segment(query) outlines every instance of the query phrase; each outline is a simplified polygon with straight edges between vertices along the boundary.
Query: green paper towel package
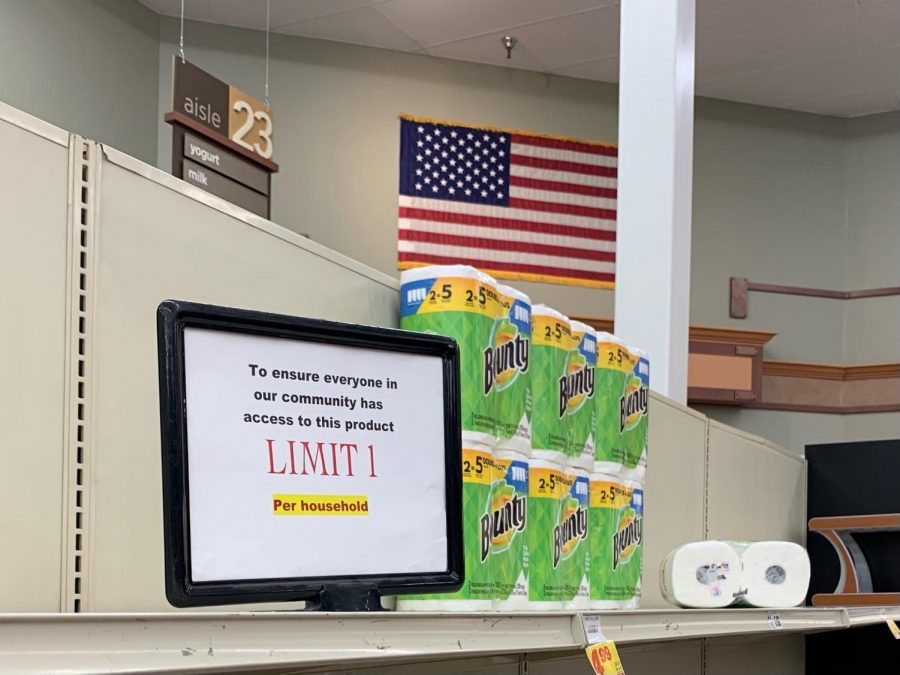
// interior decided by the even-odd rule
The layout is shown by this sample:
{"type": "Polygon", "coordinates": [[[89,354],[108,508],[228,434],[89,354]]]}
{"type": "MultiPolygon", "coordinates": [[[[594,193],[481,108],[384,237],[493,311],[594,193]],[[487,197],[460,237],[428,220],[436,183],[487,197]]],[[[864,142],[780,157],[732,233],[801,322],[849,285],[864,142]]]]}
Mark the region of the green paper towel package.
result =
{"type": "Polygon", "coordinates": [[[531,385],[532,389],[532,456],[565,465],[568,458],[569,440],[566,391],[567,381],[567,365],[572,339],[570,320],[555,310],[544,305],[534,305],[532,309],[531,385]]]}
{"type": "Polygon", "coordinates": [[[567,427],[567,444],[568,464],[593,471],[595,454],[594,439],[597,411],[595,396],[595,381],[597,358],[597,346],[596,333],[592,327],[574,320],[570,323],[572,337],[566,363],[564,379],[560,381],[561,395],[561,407],[565,402],[565,415],[567,427]]]}
{"type": "Polygon", "coordinates": [[[633,608],[638,606],[641,588],[643,508],[643,491],[640,483],[594,472],[590,477],[589,535],[590,545],[589,575],[590,579],[590,609],[600,609],[633,608]]]}
{"type": "Polygon", "coordinates": [[[493,609],[501,611],[528,609],[528,591],[527,570],[525,564],[527,528],[528,479],[529,475],[528,459],[524,455],[508,450],[496,450],[494,454],[495,475],[491,490],[491,516],[489,533],[492,562],[494,596],[493,609]]]}
{"type": "Polygon", "coordinates": [[[558,566],[565,609],[587,609],[589,605],[589,582],[588,578],[589,558],[589,473],[581,468],[568,468],[563,491],[560,522],[555,533],[555,543],[560,559],[558,566]]]}
{"type": "Polygon", "coordinates": [[[498,312],[493,324],[489,346],[484,353],[485,390],[493,389],[497,425],[498,449],[508,449],[530,456],[531,450],[531,413],[532,397],[530,371],[531,332],[531,302],[528,296],[509,286],[498,285],[498,312]]]}
{"type": "Polygon", "coordinates": [[[464,441],[462,454],[463,464],[463,476],[462,499],[465,578],[463,587],[455,593],[398,596],[398,609],[410,611],[486,611],[492,609],[493,585],[493,559],[490,548],[490,538],[485,536],[485,523],[490,522],[492,486],[496,472],[493,454],[489,447],[464,441]]]}
{"type": "Polygon", "coordinates": [[[486,387],[484,362],[486,352],[490,349],[495,320],[499,312],[499,301],[496,284],[492,278],[472,267],[460,265],[420,267],[401,273],[401,328],[444,335],[454,338],[459,345],[461,404],[463,439],[492,446],[497,442],[496,396],[495,387],[486,387]]]}
{"type": "Polygon", "coordinates": [[[635,363],[630,379],[623,393],[619,407],[620,427],[625,438],[624,446],[625,452],[623,466],[623,475],[638,481],[643,481],[646,475],[649,420],[649,378],[650,372],[649,361],[644,350],[630,345],[629,350],[635,363]]]}
{"type": "Polygon", "coordinates": [[[593,471],[622,477],[643,478],[646,470],[646,455],[648,422],[649,384],[649,363],[642,351],[628,347],[611,333],[597,333],[596,410],[595,458],[593,471]]]}
{"type": "Polygon", "coordinates": [[[540,610],[562,609],[562,594],[558,570],[559,556],[555,554],[555,533],[560,521],[562,489],[566,474],[562,466],[556,463],[534,457],[529,460],[529,490],[527,506],[527,549],[526,564],[528,584],[528,608],[540,610]]]}

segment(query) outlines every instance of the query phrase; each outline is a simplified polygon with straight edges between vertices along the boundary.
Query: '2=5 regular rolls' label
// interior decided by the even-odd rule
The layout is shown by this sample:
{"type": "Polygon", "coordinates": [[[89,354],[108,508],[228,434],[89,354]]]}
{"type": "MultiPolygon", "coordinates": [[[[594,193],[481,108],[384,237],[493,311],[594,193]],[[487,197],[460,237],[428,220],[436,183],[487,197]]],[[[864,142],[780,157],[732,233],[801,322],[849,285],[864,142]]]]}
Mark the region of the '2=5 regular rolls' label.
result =
{"type": "Polygon", "coordinates": [[[485,388],[484,352],[491,346],[495,319],[499,311],[499,300],[496,288],[485,279],[473,277],[441,277],[413,280],[403,284],[401,290],[401,328],[444,335],[454,338],[458,344],[460,356],[460,378],[462,425],[464,431],[478,432],[494,437],[497,430],[496,412],[494,408],[495,387],[485,388]]]}
{"type": "Polygon", "coordinates": [[[531,373],[533,397],[532,414],[532,447],[538,449],[555,450],[566,455],[568,448],[568,421],[565,414],[567,405],[565,384],[561,384],[567,374],[568,357],[572,339],[569,321],[550,315],[534,313],[532,323],[532,369],[531,373]]]}

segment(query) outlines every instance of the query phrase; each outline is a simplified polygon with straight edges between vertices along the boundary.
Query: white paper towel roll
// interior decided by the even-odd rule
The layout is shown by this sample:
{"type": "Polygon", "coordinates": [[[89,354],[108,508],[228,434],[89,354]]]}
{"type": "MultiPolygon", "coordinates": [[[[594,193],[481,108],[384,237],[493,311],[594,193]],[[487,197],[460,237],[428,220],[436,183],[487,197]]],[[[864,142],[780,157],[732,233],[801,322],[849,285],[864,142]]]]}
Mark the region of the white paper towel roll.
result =
{"type": "Polygon", "coordinates": [[[731,542],[734,548],[740,552],[742,566],[741,588],[737,599],[739,603],[757,607],[785,608],[800,605],[805,600],[810,580],[810,561],[806,550],[796,543],[780,541],[762,541],[760,542],[731,542]]]}
{"type": "MultiPolygon", "coordinates": [[[[496,544],[492,533],[491,550],[494,597],[492,607],[496,611],[516,611],[529,609],[527,569],[526,565],[527,511],[529,458],[522,454],[509,450],[494,450],[495,474],[492,489],[492,499],[496,493],[503,510],[516,515],[511,518],[504,518],[500,521],[505,524],[505,531],[496,544]],[[518,504],[524,506],[526,510],[519,511],[518,504]],[[521,514],[523,521],[516,518],[521,514]]],[[[493,503],[491,509],[498,508],[493,503]]]]}
{"type": "Polygon", "coordinates": [[[495,323],[495,329],[499,322],[507,326],[514,325],[518,331],[516,339],[520,337],[524,340],[525,353],[524,366],[517,369],[515,379],[496,391],[497,421],[497,442],[495,450],[511,450],[531,457],[532,442],[531,437],[531,409],[532,399],[531,374],[528,367],[531,349],[531,301],[529,296],[512,287],[498,283],[496,287],[500,298],[499,316],[495,323]]]}
{"type": "Polygon", "coordinates": [[[526,507],[527,517],[528,609],[538,611],[562,609],[562,596],[554,558],[554,527],[559,523],[562,503],[562,479],[566,474],[563,465],[532,456],[529,460],[529,493],[526,507]]]}
{"type": "MultiPolygon", "coordinates": [[[[574,566],[564,571],[564,577],[562,585],[564,594],[563,609],[576,610],[588,609],[590,601],[589,582],[589,571],[590,543],[588,536],[578,543],[574,557],[580,560],[581,576],[576,580],[572,578],[574,566]]],[[[569,466],[566,470],[569,478],[573,483],[570,498],[578,499],[579,509],[583,508],[585,520],[588,518],[590,477],[588,472],[579,466],[569,466]]]]}
{"type": "Polygon", "coordinates": [[[488,275],[468,265],[435,265],[406,270],[401,273],[401,300],[400,325],[403,329],[449,336],[457,341],[460,361],[461,421],[464,441],[494,446],[497,441],[497,423],[494,392],[485,392],[483,359],[485,351],[490,345],[498,304],[493,298],[497,297],[496,281],[488,275]]]}
{"type": "Polygon", "coordinates": [[[660,590],[668,602],[681,606],[695,608],[710,608],[725,607],[733,603],[741,588],[741,558],[736,549],[727,542],[719,541],[703,541],[685,544],[672,551],[662,562],[660,572],[660,590]]]}

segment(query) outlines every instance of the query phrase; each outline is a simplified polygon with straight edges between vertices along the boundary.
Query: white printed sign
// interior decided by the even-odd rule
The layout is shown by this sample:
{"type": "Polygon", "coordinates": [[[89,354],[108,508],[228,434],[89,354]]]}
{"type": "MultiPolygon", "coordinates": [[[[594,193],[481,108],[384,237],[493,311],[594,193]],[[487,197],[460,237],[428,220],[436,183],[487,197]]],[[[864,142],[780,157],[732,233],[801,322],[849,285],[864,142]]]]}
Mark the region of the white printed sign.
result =
{"type": "Polygon", "coordinates": [[[443,376],[441,358],[187,327],[184,332],[191,563],[194,582],[327,576],[441,572],[448,568],[445,500],[443,376]]]}

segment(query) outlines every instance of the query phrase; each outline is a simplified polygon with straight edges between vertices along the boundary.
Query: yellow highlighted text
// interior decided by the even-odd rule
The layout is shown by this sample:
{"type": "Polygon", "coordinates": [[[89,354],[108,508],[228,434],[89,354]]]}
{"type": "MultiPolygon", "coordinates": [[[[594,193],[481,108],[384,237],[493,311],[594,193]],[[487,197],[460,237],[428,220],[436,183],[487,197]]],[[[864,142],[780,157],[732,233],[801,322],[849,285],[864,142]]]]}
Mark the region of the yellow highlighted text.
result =
{"type": "Polygon", "coordinates": [[[278,515],[313,516],[369,516],[368,496],[363,495],[315,495],[293,494],[273,494],[272,499],[273,514],[278,515]]]}

